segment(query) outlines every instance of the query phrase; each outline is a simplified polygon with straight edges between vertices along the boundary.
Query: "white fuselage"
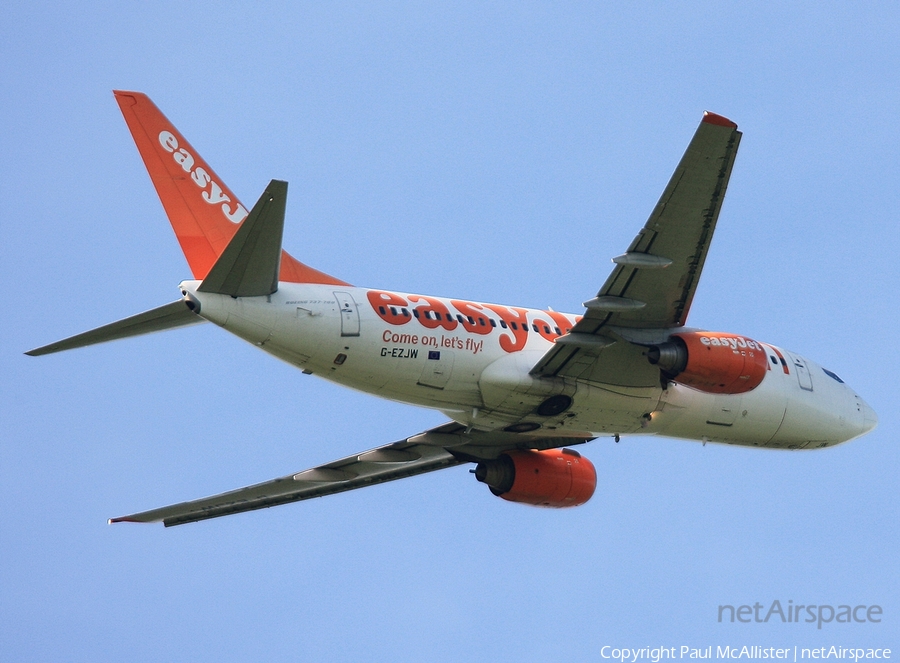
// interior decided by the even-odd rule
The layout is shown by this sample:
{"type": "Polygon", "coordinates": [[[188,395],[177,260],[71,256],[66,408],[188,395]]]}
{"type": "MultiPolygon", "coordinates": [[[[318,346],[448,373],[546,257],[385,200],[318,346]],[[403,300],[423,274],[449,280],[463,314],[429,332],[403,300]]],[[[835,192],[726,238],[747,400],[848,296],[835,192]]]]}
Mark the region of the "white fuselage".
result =
{"type": "Polygon", "coordinates": [[[856,393],[833,374],[791,352],[763,343],[770,360],[764,380],[754,389],[742,394],[710,394],[674,382],[646,387],[628,387],[534,377],[528,373],[578,319],[570,314],[351,287],[284,283],[269,297],[236,298],[197,291],[200,281],[185,281],[180,285],[185,297],[199,304],[200,315],[271,354],[310,373],[377,396],[440,410],[455,421],[480,430],[496,430],[533,420],[535,409],[551,395],[566,394],[574,400],[562,415],[539,418],[541,436],[657,434],[697,440],[779,448],[816,448],[836,444],[861,435],[875,426],[875,414],[856,393]]]}

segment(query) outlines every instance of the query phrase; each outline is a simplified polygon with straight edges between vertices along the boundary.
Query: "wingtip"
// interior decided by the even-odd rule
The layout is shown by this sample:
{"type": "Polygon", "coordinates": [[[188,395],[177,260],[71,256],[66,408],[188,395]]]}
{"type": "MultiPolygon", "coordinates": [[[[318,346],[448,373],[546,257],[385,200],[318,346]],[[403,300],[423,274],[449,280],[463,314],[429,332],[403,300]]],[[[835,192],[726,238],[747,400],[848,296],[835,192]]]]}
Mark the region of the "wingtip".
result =
{"type": "Polygon", "coordinates": [[[726,117],[705,110],[702,120],[702,122],[720,126],[735,128],[736,129],[738,125],[726,117]]]}

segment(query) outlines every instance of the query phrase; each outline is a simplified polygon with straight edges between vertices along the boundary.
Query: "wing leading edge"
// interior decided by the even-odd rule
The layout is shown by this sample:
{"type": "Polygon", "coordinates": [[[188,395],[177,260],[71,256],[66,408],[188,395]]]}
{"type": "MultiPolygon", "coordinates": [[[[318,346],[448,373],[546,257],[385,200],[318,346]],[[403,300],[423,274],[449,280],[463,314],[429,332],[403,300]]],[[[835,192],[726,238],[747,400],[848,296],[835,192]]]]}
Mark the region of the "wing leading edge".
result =
{"type": "Polygon", "coordinates": [[[585,302],[586,312],[569,335],[557,338],[557,345],[545,355],[532,371],[534,375],[574,377],[596,382],[638,387],[658,383],[658,371],[650,367],[635,346],[620,342],[623,334],[632,335],[684,326],[713,235],[741,138],[737,125],[724,117],[707,112],[648,220],[624,254],[613,259],[616,265],[595,298],[585,302]]]}

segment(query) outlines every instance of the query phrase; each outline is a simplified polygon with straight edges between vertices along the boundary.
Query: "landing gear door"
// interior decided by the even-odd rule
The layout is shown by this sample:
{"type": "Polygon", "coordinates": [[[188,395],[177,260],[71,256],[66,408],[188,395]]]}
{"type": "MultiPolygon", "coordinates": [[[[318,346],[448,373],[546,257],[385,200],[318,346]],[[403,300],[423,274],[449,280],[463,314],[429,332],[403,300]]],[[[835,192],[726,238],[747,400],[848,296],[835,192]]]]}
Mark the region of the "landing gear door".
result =
{"type": "Polygon", "coordinates": [[[360,334],[360,325],[358,308],[355,301],[350,293],[341,291],[334,291],[340,309],[341,317],[341,337],[358,337],[360,334]]]}

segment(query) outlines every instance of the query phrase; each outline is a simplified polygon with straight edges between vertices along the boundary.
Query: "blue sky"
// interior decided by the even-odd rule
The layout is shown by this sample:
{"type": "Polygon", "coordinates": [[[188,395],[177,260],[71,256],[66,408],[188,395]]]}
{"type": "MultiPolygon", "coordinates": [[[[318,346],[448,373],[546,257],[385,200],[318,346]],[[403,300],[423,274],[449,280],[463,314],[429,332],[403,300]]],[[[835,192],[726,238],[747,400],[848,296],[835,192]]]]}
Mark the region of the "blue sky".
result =
{"type": "Polygon", "coordinates": [[[601,3],[397,3],[109,4],[12,3],[0,10],[0,118],[4,130],[0,180],[0,272],[5,300],[0,337],[0,659],[13,661],[600,660],[602,647],[743,645],[892,647],[900,654],[900,601],[896,418],[900,72],[900,10],[895,3],[648,3],[611,8],[601,3]],[[460,468],[328,498],[182,527],[106,525],[106,518],[265,480],[400,438],[441,423],[441,415],[352,392],[297,372],[209,324],[36,359],[22,351],[173,300],[188,270],[110,91],[115,88],[146,91],[244,201],[252,203],[272,177],[291,182],[284,246],[301,260],[353,284],[579,312],[645,221],[706,109],[731,117],[745,134],[689,323],[742,334],[793,349],[842,375],[880,414],[880,428],[864,438],[820,453],[768,452],[657,438],[598,439],[582,450],[598,466],[598,492],[584,507],[551,512],[503,502],[460,468]],[[881,605],[881,624],[719,624],[719,604],[793,603],[881,605]]]}

